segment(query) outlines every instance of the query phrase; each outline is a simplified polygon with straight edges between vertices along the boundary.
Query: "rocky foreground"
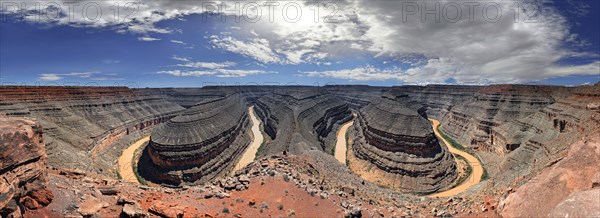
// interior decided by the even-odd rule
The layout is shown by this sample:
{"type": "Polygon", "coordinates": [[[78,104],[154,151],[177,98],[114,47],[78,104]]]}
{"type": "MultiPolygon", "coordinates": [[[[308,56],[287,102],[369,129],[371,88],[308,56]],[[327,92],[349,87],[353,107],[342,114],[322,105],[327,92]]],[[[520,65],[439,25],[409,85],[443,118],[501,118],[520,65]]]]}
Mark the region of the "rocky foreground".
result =
{"type": "Polygon", "coordinates": [[[230,177],[225,177],[202,186],[187,186],[177,189],[137,185],[75,170],[52,168],[48,170],[49,178],[48,188],[57,196],[47,207],[35,210],[25,209],[25,217],[37,217],[46,215],[52,217],[114,217],[118,216],[131,217],[279,217],[395,217],[420,215],[437,216],[454,214],[493,215],[498,201],[493,198],[479,197],[484,201],[478,202],[460,197],[444,199],[424,199],[417,201],[399,203],[392,199],[381,199],[382,201],[366,201],[358,196],[360,187],[334,188],[319,176],[307,173],[314,169],[308,164],[300,164],[307,160],[297,156],[275,156],[257,161],[230,177]]]}

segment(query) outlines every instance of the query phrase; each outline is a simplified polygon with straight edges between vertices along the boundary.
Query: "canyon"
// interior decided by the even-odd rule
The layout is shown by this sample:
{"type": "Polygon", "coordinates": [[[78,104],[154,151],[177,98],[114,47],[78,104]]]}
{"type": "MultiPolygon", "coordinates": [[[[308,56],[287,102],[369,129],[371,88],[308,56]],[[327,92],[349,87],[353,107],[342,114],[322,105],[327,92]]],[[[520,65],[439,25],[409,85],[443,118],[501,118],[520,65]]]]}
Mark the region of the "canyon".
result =
{"type": "Polygon", "coordinates": [[[345,216],[349,217],[390,216],[538,216],[594,213],[583,208],[574,214],[567,203],[580,199],[600,205],[594,194],[599,188],[600,170],[593,165],[600,161],[598,154],[600,126],[600,84],[574,87],[519,85],[461,86],[445,85],[382,87],[348,85],[315,87],[305,86],[214,86],[199,88],[151,88],[137,89],[121,87],[0,86],[0,161],[1,165],[0,202],[3,216],[113,216],[233,216],[237,214],[253,216],[345,216]],[[521,202],[544,202],[538,210],[521,202]],[[545,183],[558,188],[561,192],[545,189],[545,183]],[[570,169],[580,170],[578,174],[565,173],[570,169]]]}

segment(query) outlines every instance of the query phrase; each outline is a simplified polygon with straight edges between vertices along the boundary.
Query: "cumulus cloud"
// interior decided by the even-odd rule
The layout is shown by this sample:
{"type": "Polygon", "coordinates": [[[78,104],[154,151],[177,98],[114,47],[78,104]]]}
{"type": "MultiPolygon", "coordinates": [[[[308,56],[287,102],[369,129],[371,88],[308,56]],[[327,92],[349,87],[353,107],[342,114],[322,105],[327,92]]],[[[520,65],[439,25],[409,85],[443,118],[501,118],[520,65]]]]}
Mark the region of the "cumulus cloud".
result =
{"type": "MultiPolygon", "coordinates": [[[[563,59],[576,56],[591,56],[569,48],[565,43],[586,45],[585,41],[579,40],[578,35],[570,31],[571,23],[555,9],[537,1],[510,0],[493,2],[478,0],[468,2],[455,0],[425,1],[380,1],[348,0],[325,3],[282,1],[274,9],[274,20],[268,18],[269,7],[261,7],[262,15],[260,20],[249,22],[246,16],[239,24],[226,29],[233,34],[220,34],[211,36],[209,40],[216,48],[240,54],[266,64],[330,63],[334,60],[364,56],[394,60],[398,68],[379,69],[369,66],[343,70],[361,80],[386,78],[407,81],[444,81],[451,78],[460,83],[496,83],[533,81],[553,77],[597,73],[597,54],[591,54],[593,62],[573,66],[560,64],[563,59]],[[288,19],[295,14],[288,14],[287,19],[279,15],[285,14],[284,5],[299,6],[303,14],[297,19],[288,19]],[[408,13],[409,5],[415,7],[413,13],[408,13]],[[515,7],[516,3],[533,7],[515,7]],[[314,7],[319,7],[319,13],[314,15],[314,7]],[[422,12],[434,10],[434,15],[422,12]],[[460,18],[455,10],[460,9],[460,18]]],[[[113,27],[116,31],[143,34],[138,41],[155,41],[160,39],[147,36],[148,33],[163,34],[172,33],[172,29],[157,27],[156,23],[206,11],[202,1],[175,2],[171,1],[135,1],[126,6],[122,3],[120,7],[137,13],[123,13],[119,19],[104,15],[93,20],[94,14],[67,16],[72,14],[68,4],[42,4],[41,8],[31,3],[25,9],[12,5],[2,8],[2,13],[16,14],[29,22],[89,27],[113,27]]],[[[102,2],[80,1],[77,12],[84,6],[93,4],[107,11],[115,2],[102,2]]],[[[191,65],[186,67],[222,69],[231,66],[218,66],[201,62],[196,66],[191,65]]],[[[343,77],[340,72],[324,71],[306,75],[343,77]]],[[[577,3],[573,10],[584,12],[589,10],[589,6],[577,3]]],[[[226,11],[226,15],[233,16],[234,12],[226,11]]],[[[237,2],[224,2],[230,6],[237,2]]],[[[170,42],[181,44],[176,39],[170,42]]]]}

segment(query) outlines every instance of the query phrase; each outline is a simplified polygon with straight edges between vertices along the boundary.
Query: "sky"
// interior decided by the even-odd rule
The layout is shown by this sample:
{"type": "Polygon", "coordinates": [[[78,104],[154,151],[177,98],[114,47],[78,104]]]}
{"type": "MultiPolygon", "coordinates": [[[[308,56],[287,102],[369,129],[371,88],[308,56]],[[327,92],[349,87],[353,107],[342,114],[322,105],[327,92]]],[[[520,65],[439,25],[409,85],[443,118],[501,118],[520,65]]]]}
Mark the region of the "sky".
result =
{"type": "Polygon", "coordinates": [[[379,86],[439,84],[507,84],[590,85],[600,80],[600,0],[471,1],[443,0],[436,1],[350,0],[308,2],[282,1],[137,1],[20,1],[2,0],[0,10],[0,85],[114,85],[134,87],[197,87],[209,85],[297,85],[363,84],[379,86]]]}

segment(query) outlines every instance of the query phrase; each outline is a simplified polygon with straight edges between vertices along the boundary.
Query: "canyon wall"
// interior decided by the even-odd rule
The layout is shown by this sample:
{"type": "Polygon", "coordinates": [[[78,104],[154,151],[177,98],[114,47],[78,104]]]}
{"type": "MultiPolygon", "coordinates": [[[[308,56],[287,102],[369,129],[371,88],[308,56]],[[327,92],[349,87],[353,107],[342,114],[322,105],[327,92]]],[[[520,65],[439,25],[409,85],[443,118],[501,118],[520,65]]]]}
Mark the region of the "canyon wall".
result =
{"type": "Polygon", "coordinates": [[[464,146],[487,150],[496,149],[487,142],[492,141],[492,128],[513,120],[524,118],[555,102],[550,93],[550,87],[527,86],[505,85],[497,85],[495,86],[481,87],[475,92],[474,96],[466,101],[451,108],[441,119],[442,129],[445,133],[464,146]]]}
{"type": "MultiPolygon", "coordinates": [[[[112,145],[122,139],[134,140],[140,137],[149,129],[173,117],[184,108],[155,95],[143,93],[124,87],[28,87],[4,86],[0,89],[0,113],[9,116],[23,116],[36,118],[43,127],[44,135],[49,158],[49,165],[70,168],[74,168],[114,176],[116,159],[123,147],[113,147],[112,145]]],[[[126,147],[128,142],[119,144],[126,147]]]]}

